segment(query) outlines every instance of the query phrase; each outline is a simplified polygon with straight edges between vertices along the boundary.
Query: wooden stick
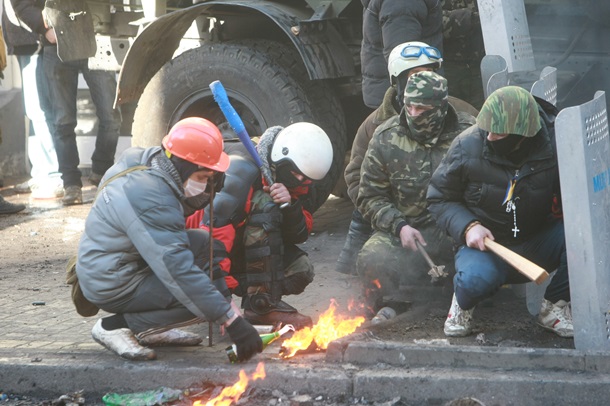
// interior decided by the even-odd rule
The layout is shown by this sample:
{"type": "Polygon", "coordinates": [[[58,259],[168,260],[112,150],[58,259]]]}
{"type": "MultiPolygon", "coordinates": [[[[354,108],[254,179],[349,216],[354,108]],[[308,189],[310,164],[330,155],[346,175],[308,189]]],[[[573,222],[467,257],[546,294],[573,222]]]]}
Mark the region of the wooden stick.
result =
{"type": "Polygon", "coordinates": [[[550,276],[544,269],[527,259],[496,242],[486,237],[484,241],[486,248],[493,252],[521,273],[537,284],[540,284],[550,276]]]}

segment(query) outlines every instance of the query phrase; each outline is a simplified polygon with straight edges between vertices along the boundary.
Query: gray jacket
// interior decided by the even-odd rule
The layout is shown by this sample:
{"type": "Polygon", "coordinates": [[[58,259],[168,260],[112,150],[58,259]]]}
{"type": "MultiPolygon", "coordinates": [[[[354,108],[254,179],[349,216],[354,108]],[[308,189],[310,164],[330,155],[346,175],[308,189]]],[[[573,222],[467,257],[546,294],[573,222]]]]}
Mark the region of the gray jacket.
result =
{"type": "MultiPolygon", "coordinates": [[[[181,200],[183,193],[181,187],[166,172],[150,167],[146,169],[130,172],[113,180],[101,189],[86,220],[85,227],[78,249],[78,260],[76,270],[81,288],[86,298],[102,308],[104,304],[127,298],[152,271],[173,295],[195,316],[223,324],[233,313],[228,302],[212,283],[207,275],[195,265],[185,227],[185,220],[181,200]]],[[[103,181],[133,166],[150,164],[152,157],[161,151],[160,146],[146,149],[132,148],[125,151],[118,162],[106,172],[103,181]]]]}

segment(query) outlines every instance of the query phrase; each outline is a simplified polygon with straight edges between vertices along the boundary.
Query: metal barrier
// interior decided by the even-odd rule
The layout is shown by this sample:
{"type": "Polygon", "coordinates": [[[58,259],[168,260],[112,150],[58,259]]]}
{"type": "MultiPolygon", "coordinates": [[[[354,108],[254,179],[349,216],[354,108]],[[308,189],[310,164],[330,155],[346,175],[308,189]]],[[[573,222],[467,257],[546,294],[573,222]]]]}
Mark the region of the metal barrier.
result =
{"type": "Polygon", "coordinates": [[[556,134],[566,238],[572,308],[575,332],[575,347],[579,350],[610,350],[610,147],[605,92],[598,90],[592,100],[581,105],[563,109],[556,118],[556,134]]]}

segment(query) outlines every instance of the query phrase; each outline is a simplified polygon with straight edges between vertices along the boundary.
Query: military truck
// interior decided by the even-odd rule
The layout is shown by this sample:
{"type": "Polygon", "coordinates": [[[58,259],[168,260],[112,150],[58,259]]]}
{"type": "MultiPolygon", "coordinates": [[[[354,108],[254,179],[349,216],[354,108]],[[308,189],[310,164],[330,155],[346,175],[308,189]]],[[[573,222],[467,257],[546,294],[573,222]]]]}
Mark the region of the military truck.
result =
{"type": "MultiPolygon", "coordinates": [[[[341,175],[346,150],[355,131],[367,112],[361,101],[359,54],[362,32],[362,3],[356,0],[205,0],[201,1],[161,0],[98,0],[89,2],[97,34],[97,54],[94,62],[111,70],[121,67],[117,94],[117,104],[137,103],[132,127],[133,145],[146,146],[158,144],[171,125],[183,117],[193,115],[202,116],[214,121],[229,138],[233,135],[213,97],[208,84],[220,79],[251,136],[258,136],[269,126],[301,121],[312,121],[323,127],[331,138],[334,150],[334,163],[328,176],[318,187],[313,209],[322,204],[341,175]]],[[[537,79],[542,67],[549,65],[557,67],[557,105],[563,107],[591,99],[595,91],[608,88],[610,9],[608,2],[596,0],[478,0],[486,50],[501,54],[508,64],[506,71],[508,82],[529,86],[537,79]],[[497,16],[504,17],[505,30],[498,29],[497,16]]]]}

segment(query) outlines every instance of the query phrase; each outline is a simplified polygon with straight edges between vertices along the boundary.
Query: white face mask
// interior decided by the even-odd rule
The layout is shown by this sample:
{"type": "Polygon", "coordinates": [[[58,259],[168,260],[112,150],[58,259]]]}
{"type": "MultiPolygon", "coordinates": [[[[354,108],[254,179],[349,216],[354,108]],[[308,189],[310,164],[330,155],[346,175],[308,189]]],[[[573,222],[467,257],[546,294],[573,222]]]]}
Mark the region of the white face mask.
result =
{"type": "Polygon", "coordinates": [[[187,197],[191,197],[199,195],[205,192],[207,186],[207,182],[198,182],[191,179],[188,179],[185,186],[184,185],[185,196],[187,197]]]}

